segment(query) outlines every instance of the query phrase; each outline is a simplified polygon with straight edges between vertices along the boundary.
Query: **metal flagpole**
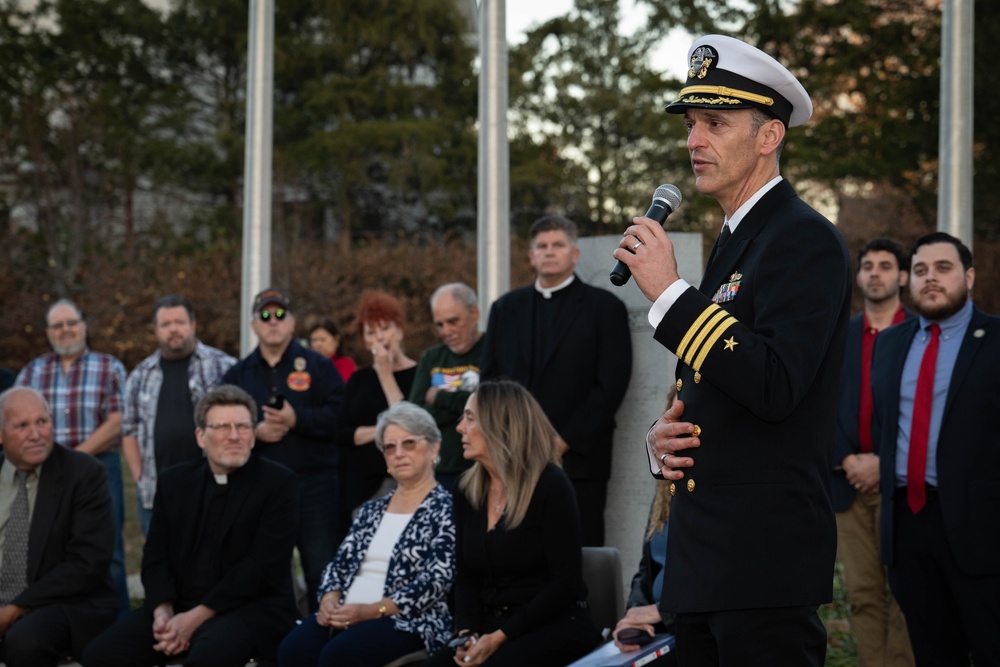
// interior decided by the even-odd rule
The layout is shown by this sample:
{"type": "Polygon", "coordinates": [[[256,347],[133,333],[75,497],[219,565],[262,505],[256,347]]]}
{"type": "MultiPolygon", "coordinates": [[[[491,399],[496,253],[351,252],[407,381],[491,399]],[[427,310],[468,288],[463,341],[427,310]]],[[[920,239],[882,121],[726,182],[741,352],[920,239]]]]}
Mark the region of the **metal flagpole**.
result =
{"type": "Polygon", "coordinates": [[[973,180],[972,157],[974,119],[973,108],[974,58],[974,0],[944,0],[942,10],[942,47],[940,97],[939,163],[938,230],[945,231],[958,238],[971,248],[973,244],[972,205],[973,180]]]}
{"type": "Polygon", "coordinates": [[[240,357],[247,355],[255,345],[249,325],[251,317],[251,298],[270,284],[271,274],[272,141],[273,95],[274,7],[274,0],[250,0],[245,147],[243,241],[242,261],[240,357]]]}
{"type": "Polygon", "coordinates": [[[508,57],[506,37],[504,0],[481,0],[478,19],[480,64],[479,93],[478,209],[477,224],[478,263],[477,268],[478,290],[481,318],[481,327],[485,330],[490,304],[509,289],[510,277],[509,172],[509,152],[506,117],[508,104],[508,57]]]}

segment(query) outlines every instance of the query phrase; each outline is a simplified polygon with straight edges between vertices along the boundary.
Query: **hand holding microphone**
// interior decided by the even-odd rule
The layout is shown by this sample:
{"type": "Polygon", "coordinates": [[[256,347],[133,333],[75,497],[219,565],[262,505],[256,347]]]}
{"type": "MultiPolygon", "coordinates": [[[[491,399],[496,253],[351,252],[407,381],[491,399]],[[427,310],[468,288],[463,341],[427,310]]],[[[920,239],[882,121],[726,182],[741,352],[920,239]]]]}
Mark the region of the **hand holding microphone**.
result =
{"type": "MultiPolygon", "coordinates": [[[[660,186],[655,190],[651,204],[645,216],[662,224],[667,218],[680,204],[683,198],[677,187],[671,184],[665,184],[660,186]]],[[[610,279],[615,286],[621,286],[628,282],[631,275],[631,269],[619,259],[611,270],[610,279]]],[[[634,253],[642,244],[641,239],[630,250],[634,253]]]]}

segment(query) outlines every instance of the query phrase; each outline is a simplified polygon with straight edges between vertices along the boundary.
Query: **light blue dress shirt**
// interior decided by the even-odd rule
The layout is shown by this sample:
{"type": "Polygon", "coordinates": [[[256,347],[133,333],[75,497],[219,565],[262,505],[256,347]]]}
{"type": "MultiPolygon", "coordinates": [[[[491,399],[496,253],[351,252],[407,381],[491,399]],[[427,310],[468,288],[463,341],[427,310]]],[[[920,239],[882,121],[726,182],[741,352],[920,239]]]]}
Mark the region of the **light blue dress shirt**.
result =
{"type": "MultiPolygon", "coordinates": [[[[972,315],[972,302],[968,301],[958,312],[938,323],[941,329],[935,373],[925,476],[925,483],[931,486],[937,486],[937,461],[939,437],[946,400],[954,367],[972,315]]],[[[907,486],[907,466],[914,404],[918,375],[924,352],[930,339],[929,326],[933,323],[922,316],[919,319],[920,329],[914,337],[905,362],[901,379],[896,461],[896,487],[907,486]]]]}

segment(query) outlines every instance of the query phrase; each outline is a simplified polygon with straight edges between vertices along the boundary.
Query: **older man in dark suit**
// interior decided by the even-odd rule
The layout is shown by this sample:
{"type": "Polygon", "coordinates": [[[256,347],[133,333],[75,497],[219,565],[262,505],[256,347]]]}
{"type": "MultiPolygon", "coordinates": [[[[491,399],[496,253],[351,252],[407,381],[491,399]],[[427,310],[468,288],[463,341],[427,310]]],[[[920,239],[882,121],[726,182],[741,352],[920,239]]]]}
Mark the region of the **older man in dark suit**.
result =
{"type": "Polygon", "coordinates": [[[975,276],[970,250],[959,240],[941,231],[918,239],[910,256],[912,305],[919,317],[886,330],[876,339],[872,369],[873,437],[881,444],[882,558],[889,567],[889,583],[905,616],[917,665],[988,665],[1000,665],[1000,493],[1000,447],[995,423],[1000,399],[1000,318],[979,312],[969,299],[975,276]]]}
{"type": "Polygon", "coordinates": [[[564,217],[550,214],[532,224],[529,258],[536,272],[536,284],[511,291],[496,301],[491,310],[483,348],[482,374],[485,379],[504,377],[518,381],[534,395],[557,431],[563,467],[574,486],[585,546],[601,546],[604,542],[604,512],[608,479],[610,475],[615,414],[625,395],[631,375],[631,339],[625,305],[608,291],[585,284],[573,271],[579,257],[576,224],[564,217]]]}
{"type": "Polygon", "coordinates": [[[195,408],[196,436],[206,458],[201,461],[183,463],[167,469],[160,478],[143,559],[142,576],[146,594],[145,604],[92,642],[80,662],[95,667],[158,665],[169,656],[185,655],[185,666],[240,667],[254,657],[273,661],[278,643],[293,626],[297,613],[294,605],[289,564],[296,531],[295,475],[285,467],[258,456],[251,457],[257,408],[249,394],[233,385],[223,385],[207,392],[195,408]]]}
{"type": "Polygon", "coordinates": [[[78,657],[89,640],[113,623],[118,607],[109,571],[114,541],[114,523],[104,467],[95,458],[54,444],[52,417],[45,399],[32,388],[15,388],[0,394],[0,442],[3,448],[0,483],[0,659],[11,667],[53,666],[68,655],[78,657]]]}
{"type": "Polygon", "coordinates": [[[725,224],[697,289],[679,277],[672,242],[661,226],[647,217],[634,219],[613,255],[629,266],[641,290],[653,303],[649,316],[656,340],[677,355],[677,402],[655,423],[647,439],[650,471],[674,484],[661,608],[675,613],[679,665],[823,665],[827,638],[816,607],[831,599],[837,529],[831,502],[830,475],[837,392],[850,307],[851,267],[846,245],[836,227],[802,201],[779,172],[779,154],[788,128],[805,123],[812,113],[811,100],[799,81],[773,58],[737,39],[712,34],[697,40],[689,51],[688,83],[666,110],[684,114],[688,149],[699,192],[715,199],[725,212],[725,224]]]}

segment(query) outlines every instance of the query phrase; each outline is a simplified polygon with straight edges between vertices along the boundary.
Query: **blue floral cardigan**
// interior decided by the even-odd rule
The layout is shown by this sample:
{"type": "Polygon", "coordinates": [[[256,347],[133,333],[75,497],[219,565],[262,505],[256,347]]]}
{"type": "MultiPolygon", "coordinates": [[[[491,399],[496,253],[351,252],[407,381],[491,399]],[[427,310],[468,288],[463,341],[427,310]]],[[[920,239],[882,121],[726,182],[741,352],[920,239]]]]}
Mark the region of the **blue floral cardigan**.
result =
{"type": "MultiPolygon", "coordinates": [[[[446,596],[454,581],[456,560],[455,551],[455,525],[453,520],[452,495],[439,484],[429,493],[411,518],[393,549],[386,577],[384,595],[392,599],[401,612],[391,617],[397,630],[420,635],[428,652],[432,654],[444,645],[452,635],[452,618],[448,609],[446,596]]],[[[318,593],[318,598],[335,589],[345,593],[349,588],[366,554],[369,545],[386,511],[392,492],[382,497],[366,502],[359,510],[346,537],[333,561],[325,567],[318,593]]]]}

